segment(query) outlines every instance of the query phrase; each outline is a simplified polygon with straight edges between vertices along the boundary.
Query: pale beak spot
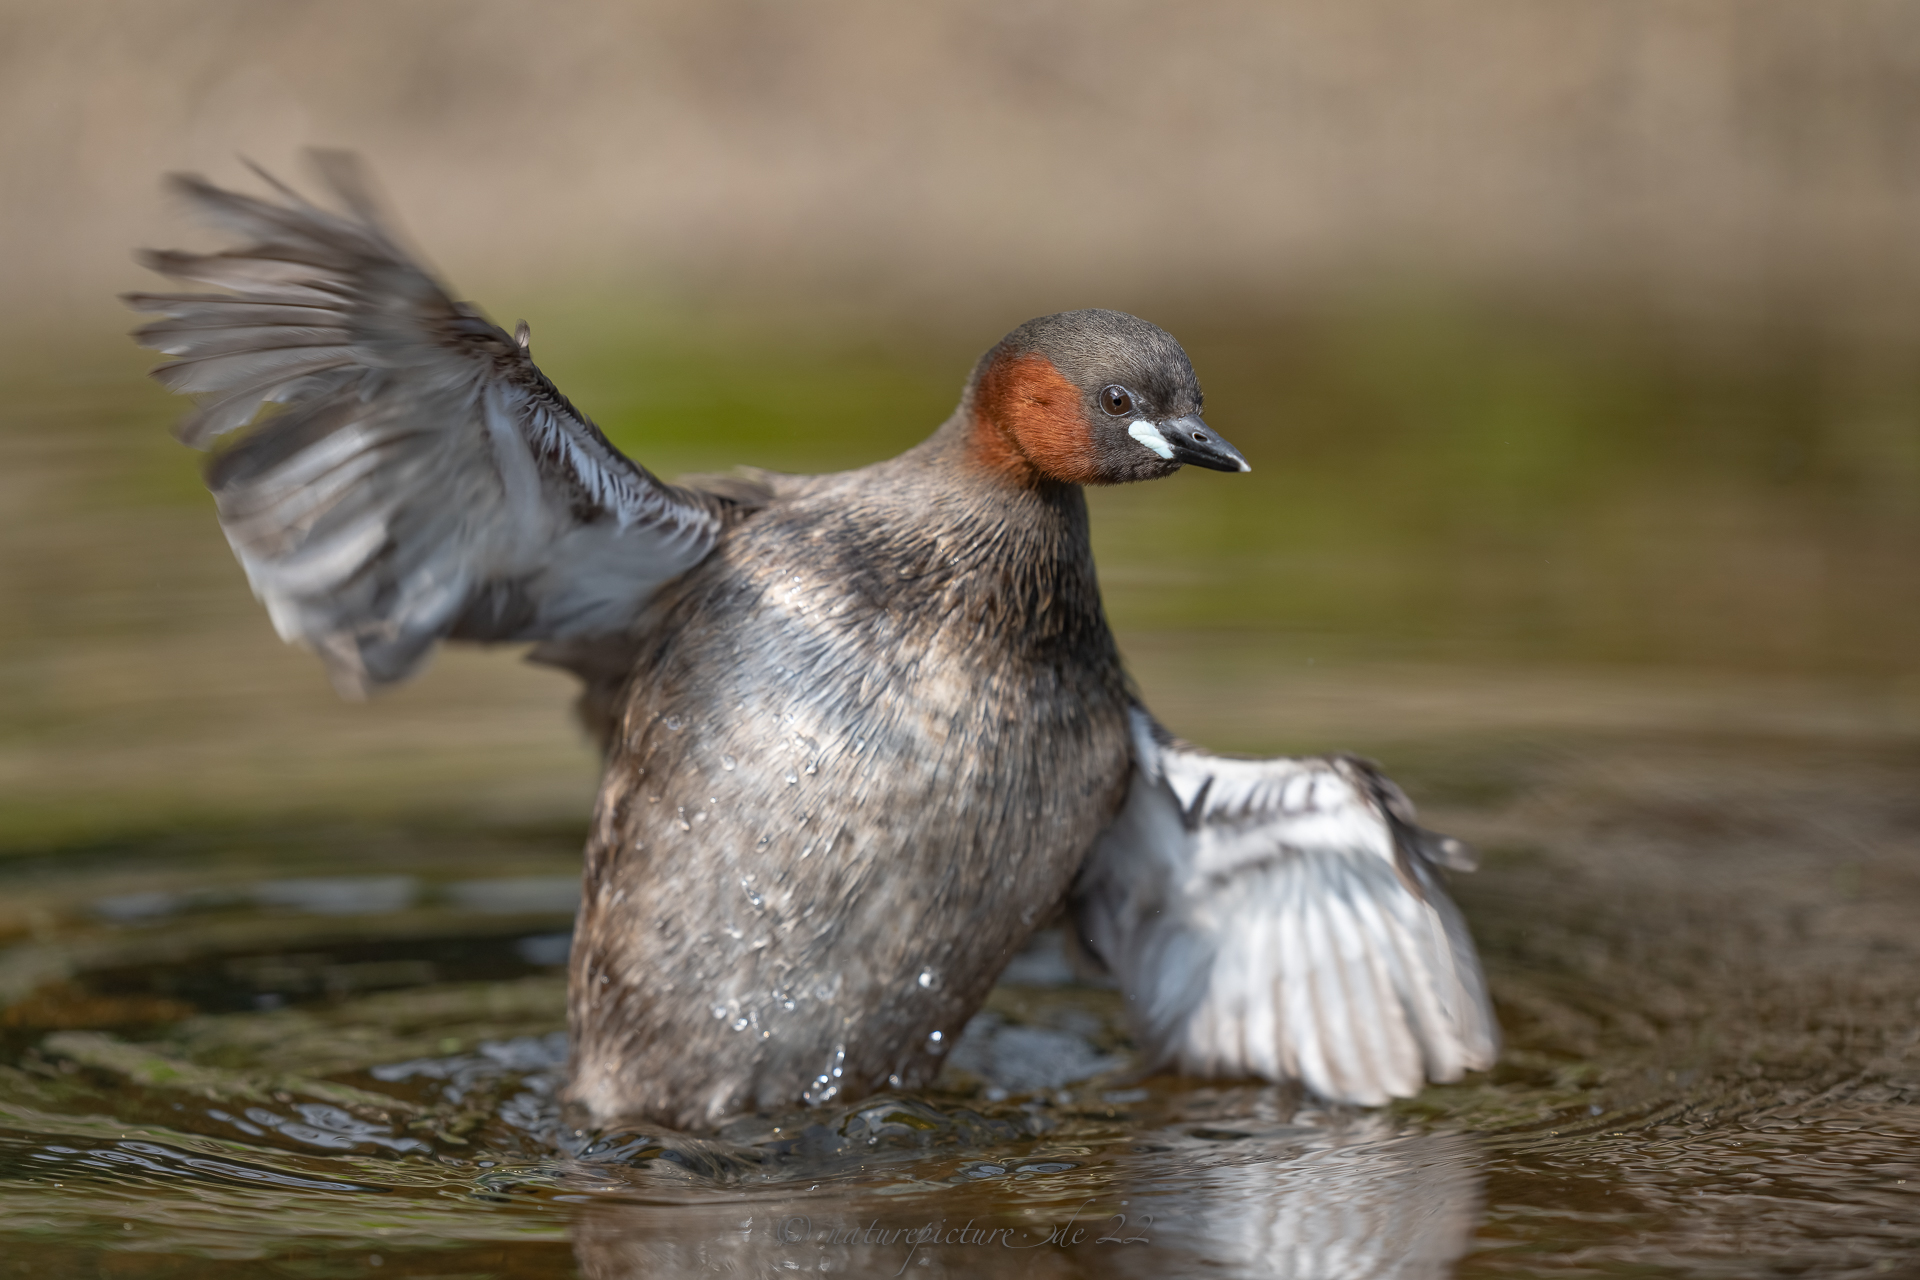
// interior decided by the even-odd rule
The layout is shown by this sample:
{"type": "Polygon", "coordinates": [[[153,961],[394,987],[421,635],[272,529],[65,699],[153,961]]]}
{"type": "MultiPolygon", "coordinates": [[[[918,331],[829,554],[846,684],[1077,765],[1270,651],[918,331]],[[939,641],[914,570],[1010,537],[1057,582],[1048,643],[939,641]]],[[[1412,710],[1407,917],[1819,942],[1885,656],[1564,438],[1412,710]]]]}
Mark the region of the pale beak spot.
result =
{"type": "Polygon", "coordinates": [[[1171,459],[1173,455],[1173,448],[1165,439],[1157,427],[1144,420],[1135,420],[1129,424],[1128,432],[1130,436],[1163,459],[1171,459]]]}

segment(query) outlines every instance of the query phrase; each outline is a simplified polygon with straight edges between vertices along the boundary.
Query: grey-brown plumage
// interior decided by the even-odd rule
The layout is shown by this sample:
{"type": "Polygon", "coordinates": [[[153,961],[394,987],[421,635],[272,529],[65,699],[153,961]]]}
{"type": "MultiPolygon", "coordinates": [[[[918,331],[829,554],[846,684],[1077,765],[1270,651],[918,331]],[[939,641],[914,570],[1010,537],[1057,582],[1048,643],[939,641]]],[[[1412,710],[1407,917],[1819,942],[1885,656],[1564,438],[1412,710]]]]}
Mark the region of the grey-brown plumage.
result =
{"type": "Polygon", "coordinates": [[[587,890],[573,958],[574,1096],[597,1115],[617,1114],[643,1097],[648,1111],[681,1124],[926,1081],[1013,951],[1057,908],[1092,842],[1122,802],[1128,756],[1125,680],[1099,605],[1080,491],[1054,482],[1010,491],[959,461],[951,435],[879,468],[795,483],[663,594],[631,677],[587,854],[587,890]]]}
{"type": "Polygon", "coordinates": [[[438,640],[568,640],[625,631],[655,586],[704,558],[719,535],[724,502],[666,485],[622,455],[547,381],[518,342],[447,293],[405,255],[376,220],[364,180],[349,156],[321,153],[322,170],[355,216],[331,214],[280,188],[289,206],[256,200],[183,175],[174,184],[212,221],[255,238],[251,246],[222,254],[151,253],[143,260],[157,272],[230,289],[228,294],[132,294],[131,306],[166,316],[136,331],[142,342],[178,358],[154,372],[169,388],[208,397],[177,431],[196,448],[251,422],[264,404],[285,405],[211,463],[206,474],[231,544],[283,638],[302,641],[322,656],[340,692],[356,696],[413,674],[438,640]]]}
{"type": "Polygon", "coordinates": [[[533,365],[524,328],[512,337],[445,293],[381,228],[347,159],[322,164],[351,215],[323,211],[282,189],[280,205],[180,179],[183,192],[253,243],[218,255],[152,254],[155,268],[232,292],[134,295],[133,305],[166,316],[139,335],[178,359],[156,372],[169,386],[211,397],[182,430],[191,443],[248,429],[208,470],[225,530],[281,633],[320,652],[343,691],[358,693],[408,676],[440,639],[538,641],[534,656],[580,674],[585,714],[607,751],[571,967],[569,1097],[597,1124],[636,1118],[685,1126],[926,1082],[1014,949],[1070,898],[1087,944],[1120,977],[1149,1057],[1205,1073],[1300,1078],[1326,1096],[1374,1102],[1491,1062],[1496,1040],[1472,949],[1434,870],[1435,845],[1385,779],[1338,761],[1231,761],[1163,743],[1130,694],[1097,594],[1081,486],[1157,478],[1188,464],[1239,472],[1247,463],[1200,419],[1200,387],[1180,346],[1155,326],[1111,310],[1062,313],[1023,324],[981,358],[952,417],[915,450],[862,470],[814,478],[751,473],[694,487],[667,486],[615,450],[533,365]]]}

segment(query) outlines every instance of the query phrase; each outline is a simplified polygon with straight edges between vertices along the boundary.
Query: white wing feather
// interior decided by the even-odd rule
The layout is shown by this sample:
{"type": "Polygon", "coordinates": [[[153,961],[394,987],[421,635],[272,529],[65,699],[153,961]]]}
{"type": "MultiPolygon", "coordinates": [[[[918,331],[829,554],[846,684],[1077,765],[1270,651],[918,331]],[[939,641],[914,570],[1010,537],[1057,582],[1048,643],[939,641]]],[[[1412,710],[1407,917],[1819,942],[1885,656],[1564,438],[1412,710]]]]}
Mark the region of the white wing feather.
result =
{"type": "Polygon", "coordinates": [[[1129,1001],[1138,1035],[1152,1063],[1203,1076],[1297,1080],[1327,1099],[1373,1106],[1494,1063],[1499,1037],[1471,939],[1434,865],[1471,866],[1463,846],[1414,827],[1412,808],[1396,788],[1364,762],[1344,757],[1244,760],[1215,756],[1172,741],[1142,709],[1134,709],[1135,773],[1124,810],[1096,846],[1076,887],[1076,911],[1084,943],[1114,972],[1129,1001]]]}
{"type": "Polygon", "coordinates": [[[164,274],[226,288],[231,294],[130,294],[131,306],[166,316],[136,331],[141,342],[176,358],[154,374],[172,389],[207,397],[178,429],[183,441],[202,448],[222,433],[255,424],[207,470],[225,532],[280,634],[320,652],[340,690],[355,695],[411,675],[439,639],[564,641],[625,631],[660,584],[700,562],[719,538],[722,499],[665,485],[621,454],[535,367],[524,345],[451,297],[383,230],[352,159],[323,152],[315,157],[350,215],[324,210],[280,187],[285,204],[253,199],[187,176],[174,182],[203,215],[253,242],[219,254],[153,253],[145,261],[164,274]],[[286,406],[254,424],[264,404],[286,406]]]}

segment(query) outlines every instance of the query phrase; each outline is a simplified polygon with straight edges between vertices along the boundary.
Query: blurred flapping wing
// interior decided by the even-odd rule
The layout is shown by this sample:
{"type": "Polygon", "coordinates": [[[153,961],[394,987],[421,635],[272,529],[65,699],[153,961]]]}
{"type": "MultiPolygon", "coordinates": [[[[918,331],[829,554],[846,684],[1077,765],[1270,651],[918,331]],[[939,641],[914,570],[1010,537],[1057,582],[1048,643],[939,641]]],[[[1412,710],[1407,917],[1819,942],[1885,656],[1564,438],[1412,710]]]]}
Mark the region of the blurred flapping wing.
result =
{"type": "Polygon", "coordinates": [[[276,183],[279,204],[222,190],[197,177],[177,176],[173,183],[210,222],[249,238],[247,246],[207,255],[153,251],[142,259],[159,273],[232,291],[128,295],[130,306],[165,316],[135,331],[140,342],[174,357],[153,375],[173,390],[204,397],[177,434],[195,448],[251,423],[245,438],[213,459],[207,473],[225,533],[282,637],[317,650],[341,692],[357,696],[412,674],[438,640],[563,640],[620,632],[630,626],[656,587],[702,560],[720,534],[720,500],[664,484],[620,453],[540,372],[528,355],[526,329],[512,337],[443,290],[384,230],[353,159],[324,152],[315,159],[348,213],[323,210],[276,183]]]}
{"type": "Polygon", "coordinates": [[[1246,760],[1214,756],[1173,740],[1142,709],[1134,708],[1135,771],[1124,810],[1096,846],[1076,887],[1076,915],[1084,944],[1113,971],[1128,999],[1139,1038],[1152,1063],[1200,1076],[1298,1080],[1326,1099],[1374,1106],[1494,1064],[1499,1036],[1471,939],[1438,874],[1438,865],[1472,868],[1465,846],[1414,826],[1412,807],[1396,787],[1365,762],[1346,757],[1246,760]]]}

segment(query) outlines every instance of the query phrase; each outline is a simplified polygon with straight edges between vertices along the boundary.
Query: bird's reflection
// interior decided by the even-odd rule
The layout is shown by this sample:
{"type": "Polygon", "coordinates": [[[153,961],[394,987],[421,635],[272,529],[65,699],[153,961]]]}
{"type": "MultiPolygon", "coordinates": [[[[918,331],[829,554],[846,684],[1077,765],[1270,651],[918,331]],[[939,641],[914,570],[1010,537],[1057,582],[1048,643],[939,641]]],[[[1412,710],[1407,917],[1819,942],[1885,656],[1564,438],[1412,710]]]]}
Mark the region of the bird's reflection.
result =
{"type": "MultiPolygon", "coordinates": [[[[1271,1139],[1224,1143],[1212,1151],[1186,1155],[1178,1169],[1134,1174],[1135,1203],[1155,1206],[1156,1251],[1165,1246],[1183,1253],[1182,1265],[1203,1264],[1223,1275],[1410,1280],[1446,1275],[1468,1247],[1481,1207],[1477,1150],[1469,1140],[1453,1136],[1395,1135],[1383,1124],[1368,1124],[1315,1141],[1288,1143],[1271,1139]]],[[[1155,1274],[1155,1257],[1135,1254],[1117,1274],[1155,1274]]]]}
{"type": "Polygon", "coordinates": [[[903,1176],[879,1181],[843,1177],[786,1193],[689,1199],[651,1180],[618,1187],[618,1175],[601,1169],[593,1206],[575,1222],[575,1250],[583,1274],[596,1280],[671,1274],[914,1276],[1160,1276],[1183,1274],[1339,1280],[1415,1280],[1446,1275],[1467,1249],[1481,1209],[1477,1148],[1466,1138],[1400,1132],[1379,1116],[1317,1125],[1264,1126],[1262,1132],[1185,1125],[1137,1134],[1117,1153],[1104,1142],[1075,1150],[1062,1143],[1020,1160],[960,1162],[944,1183],[903,1176]]]}

